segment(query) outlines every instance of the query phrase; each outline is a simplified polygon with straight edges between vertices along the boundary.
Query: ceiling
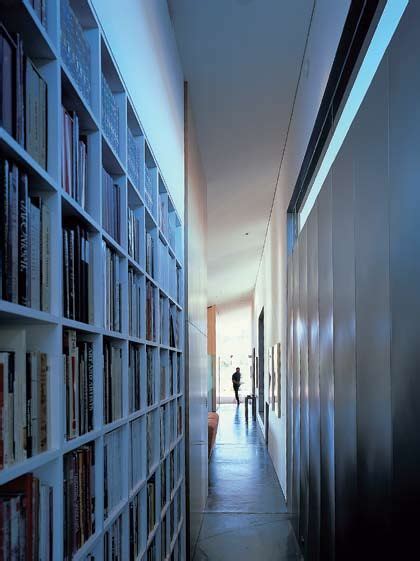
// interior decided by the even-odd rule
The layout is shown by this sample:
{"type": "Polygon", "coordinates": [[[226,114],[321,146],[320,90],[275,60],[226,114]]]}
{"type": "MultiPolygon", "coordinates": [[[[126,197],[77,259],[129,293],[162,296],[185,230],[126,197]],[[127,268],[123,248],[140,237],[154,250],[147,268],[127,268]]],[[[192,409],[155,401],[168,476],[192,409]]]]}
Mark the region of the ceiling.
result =
{"type": "Polygon", "coordinates": [[[218,305],[251,297],[261,256],[281,159],[296,90],[313,4],[312,0],[198,0],[168,0],[185,76],[188,83],[200,150],[208,188],[208,303],[218,305]]]}

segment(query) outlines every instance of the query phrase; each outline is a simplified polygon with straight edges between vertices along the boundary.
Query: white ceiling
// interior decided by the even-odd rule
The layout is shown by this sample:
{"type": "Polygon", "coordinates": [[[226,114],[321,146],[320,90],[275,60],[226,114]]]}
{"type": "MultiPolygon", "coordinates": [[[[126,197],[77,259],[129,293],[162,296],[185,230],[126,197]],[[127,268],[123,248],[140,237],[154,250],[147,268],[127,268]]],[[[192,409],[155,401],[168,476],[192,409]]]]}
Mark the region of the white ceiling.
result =
{"type": "Polygon", "coordinates": [[[209,305],[225,303],[250,297],[254,287],[283,149],[299,75],[313,4],[313,0],[168,0],[186,80],[189,82],[189,89],[203,164],[208,186],[208,242],[209,252],[208,271],[209,305]]]}

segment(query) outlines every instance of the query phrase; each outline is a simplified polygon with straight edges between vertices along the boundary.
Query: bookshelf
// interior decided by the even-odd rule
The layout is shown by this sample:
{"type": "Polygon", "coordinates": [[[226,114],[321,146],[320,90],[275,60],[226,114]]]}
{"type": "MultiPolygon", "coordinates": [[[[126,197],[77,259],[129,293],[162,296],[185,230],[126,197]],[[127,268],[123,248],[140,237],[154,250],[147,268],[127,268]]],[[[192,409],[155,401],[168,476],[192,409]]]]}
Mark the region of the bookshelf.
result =
{"type": "MultiPolygon", "coordinates": [[[[38,537],[30,545],[32,553],[42,559],[108,560],[114,543],[121,559],[140,561],[181,561],[185,560],[184,468],[183,245],[183,226],[139,118],[89,0],[0,1],[1,21],[13,40],[18,32],[25,56],[31,60],[42,82],[33,98],[24,99],[26,108],[35,99],[45,110],[45,139],[36,158],[27,141],[17,138],[15,130],[8,130],[0,113],[1,195],[13,188],[13,168],[18,184],[27,186],[26,196],[17,188],[16,201],[26,200],[26,214],[13,216],[1,238],[2,248],[16,247],[18,278],[9,282],[6,272],[2,276],[0,306],[0,404],[4,417],[0,447],[0,495],[10,510],[1,513],[7,518],[24,491],[30,494],[34,509],[24,521],[27,532],[38,537]],[[13,229],[26,215],[28,232],[24,240],[29,264],[21,277],[21,235],[13,229]],[[44,102],[41,89],[45,83],[48,92],[44,102]],[[42,163],[42,148],[47,159],[42,163]]],[[[17,540],[28,556],[26,533],[17,540]]]]}

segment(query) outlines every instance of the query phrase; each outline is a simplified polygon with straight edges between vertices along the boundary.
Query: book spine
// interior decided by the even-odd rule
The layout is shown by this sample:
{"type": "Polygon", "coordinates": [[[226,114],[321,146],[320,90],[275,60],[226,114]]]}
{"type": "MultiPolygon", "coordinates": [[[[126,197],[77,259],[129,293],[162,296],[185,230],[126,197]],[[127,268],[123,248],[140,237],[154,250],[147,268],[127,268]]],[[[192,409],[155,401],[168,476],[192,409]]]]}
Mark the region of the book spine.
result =
{"type": "Polygon", "coordinates": [[[28,202],[28,179],[26,174],[21,174],[19,178],[19,198],[18,207],[19,211],[18,222],[18,298],[19,304],[26,306],[30,306],[28,286],[29,253],[28,248],[29,243],[28,230],[28,202]]]}
{"type": "Polygon", "coordinates": [[[41,309],[46,312],[50,312],[50,211],[48,206],[44,203],[42,203],[41,208],[41,309]]]}

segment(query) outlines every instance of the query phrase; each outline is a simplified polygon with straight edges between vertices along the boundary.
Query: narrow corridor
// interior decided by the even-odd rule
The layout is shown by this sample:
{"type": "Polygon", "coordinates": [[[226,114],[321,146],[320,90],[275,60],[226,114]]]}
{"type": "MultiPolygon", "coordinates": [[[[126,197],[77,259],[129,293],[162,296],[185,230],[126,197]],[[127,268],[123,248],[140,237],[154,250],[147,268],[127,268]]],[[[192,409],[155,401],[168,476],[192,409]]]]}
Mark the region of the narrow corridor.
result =
{"type": "Polygon", "coordinates": [[[234,561],[298,561],[300,557],[282,492],[270,458],[268,454],[260,431],[252,418],[246,425],[243,404],[238,407],[231,405],[222,405],[219,410],[220,418],[218,434],[216,444],[209,467],[209,495],[195,554],[194,561],[224,561],[230,559],[234,561]]]}

